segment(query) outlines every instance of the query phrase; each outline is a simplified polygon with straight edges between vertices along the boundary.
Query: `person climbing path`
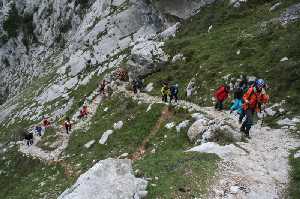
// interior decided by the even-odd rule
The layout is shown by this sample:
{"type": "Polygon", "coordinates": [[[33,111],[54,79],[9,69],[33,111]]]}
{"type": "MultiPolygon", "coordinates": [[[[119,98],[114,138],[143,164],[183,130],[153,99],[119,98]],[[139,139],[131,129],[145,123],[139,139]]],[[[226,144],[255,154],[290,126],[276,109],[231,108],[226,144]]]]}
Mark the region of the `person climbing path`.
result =
{"type": "Polygon", "coordinates": [[[170,90],[167,82],[164,82],[162,88],[161,89],[162,101],[167,103],[168,101],[168,96],[170,96],[170,90]]]}
{"type": "Polygon", "coordinates": [[[174,99],[176,104],[178,100],[178,95],[179,91],[178,84],[174,84],[176,85],[172,85],[170,88],[170,102],[171,104],[173,99],[174,99]]]}
{"type": "Polygon", "coordinates": [[[66,119],[64,123],[64,126],[67,134],[69,134],[70,130],[71,132],[72,125],[69,117],[66,117],[66,119]]]}
{"type": "Polygon", "coordinates": [[[230,87],[227,85],[221,85],[217,90],[214,95],[216,100],[215,109],[220,111],[223,110],[223,104],[224,102],[228,97],[230,91],[230,87]]]}
{"type": "MultiPolygon", "coordinates": [[[[37,146],[38,142],[42,139],[40,136],[36,137],[31,143],[30,141],[30,146],[27,145],[27,142],[20,142],[20,146],[19,150],[20,152],[42,160],[49,161],[56,161],[60,159],[60,156],[63,151],[67,148],[69,142],[71,131],[70,133],[71,128],[74,130],[79,129],[83,129],[83,128],[87,129],[87,125],[93,116],[94,116],[99,105],[103,99],[103,95],[98,95],[98,89],[97,89],[91,94],[90,98],[94,98],[95,99],[91,102],[86,101],[84,106],[89,106],[90,108],[88,114],[89,115],[86,115],[84,120],[80,119],[79,118],[80,113],[83,109],[83,107],[80,107],[78,112],[75,113],[70,121],[74,121],[74,125],[72,127],[68,128],[68,133],[65,133],[67,129],[66,130],[65,125],[64,125],[60,127],[63,127],[58,129],[56,134],[59,135],[59,144],[57,148],[51,151],[47,151],[37,146]]],[[[43,118],[43,122],[45,121],[43,118]]]]}
{"type": "Polygon", "coordinates": [[[240,124],[245,116],[247,116],[245,120],[242,124],[240,131],[245,133],[246,138],[250,138],[250,137],[249,133],[252,125],[253,125],[253,121],[254,113],[257,112],[261,112],[261,105],[264,104],[268,103],[269,99],[269,97],[265,92],[264,88],[265,84],[264,80],[260,79],[259,79],[257,80],[256,80],[254,85],[250,87],[243,97],[244,104],[243,105],[243,109],[242,113],[239,118],[239,120],[240,124]]]}

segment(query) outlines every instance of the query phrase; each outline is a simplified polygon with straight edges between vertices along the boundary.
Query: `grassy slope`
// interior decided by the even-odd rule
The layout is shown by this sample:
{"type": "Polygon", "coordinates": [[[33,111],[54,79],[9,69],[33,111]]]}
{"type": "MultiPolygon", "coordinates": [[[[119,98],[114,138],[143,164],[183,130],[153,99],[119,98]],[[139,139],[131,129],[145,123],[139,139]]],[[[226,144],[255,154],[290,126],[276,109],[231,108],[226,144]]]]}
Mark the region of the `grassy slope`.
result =
{"type": "MultiPolygon", "coordinates": [[[[166,108],[162,105],[153,105],[151,111],[146,112],[148,104],[139,104],[119,94],[104,102],[99,108],[94,118],[92,119],[90,129],[73,132],[70,143],[65,153],[66,159],[61,163],[47,165],[40,161],[25,157],[20,154],[13,148],[5,154],[6,160],[1,160],[0,186],[1,198],[21,198],[25,196],[30,196],[30,198],[39,198],[47,193],[47,198],[56,198],[64,189],[72,184],[80,174],[84,172],[92,166],[97,160],[101,160],[110,157],[117,157],[124,153],[129,153],[129,157],[136,151],[144,140],[151,132],[154,127],[161,116],[161,112],[166,108]],[[116,130],[109,138],[106,145],[97,144],[103,132],[112,128],[113,124],[120,120],[124,121],[124,126],[121,130],[116,130]],[[84,148],[84,144],[93,139],[97,142],[89,149],[84,148]],[[103,111],[106,107],[110,108],[107,112],[103,111]],[[47,183],[41,187],[40,183],[47,183]]],[[[183,130],[180,134],[176,133],[175,129],[167,130],[163,125],[174,120],[177,124],[185,119],[190,119],[190,115],[181,110],[172,110],[174,113],[172,117],[162,123],[157,130],[157,134],[149,140],[146,146],[146,152],[144,158],[138,161],[134,162],[134,167],[142,172],[142,176],[154,178],[156,175],[160,178],[153,183],[157,183],[158,187],[149,186],[149,190],[150,198],[158,197],[167,198],[178,196],[186,197],[199,196],[205,193],[216,167],[217,160],[216,156],[194,153],[184,153],[183,151],[190,146],[186,133],[187,129],[183,130]],[[156,152],[154,155],[150,151],[156,146],[156,152]]]]}
{"type": "MultiPolygon", "coordinates": [[[[157,89],[153,92],[159,95],[160,80],[168,80],[172,82],[178,82],[183,90],[193,76],[196,78],[197,91],[198,93],[192,100],[200,104],[207,105],[211,105],[211,99],[213,91],[222,83],[224,83],[223,77],[229,74],[233,77],[237,77],[242,74],[254,75],[266,79],[271,88],[268,91],[271,95],[272,102],[279,101],[285,98],[288,102],[291,110],[299,110],[300,104],[298,97],[300,90],[300,69],[299,65],[300,59],[300,36],[299,32],[300,22],[290,24],[286,27],[281,26],[276,23],[269,23],[264,30],[259,26],[264,22],[268,21],[280,15],[285,9],[289,5],[296,1],[286,1],[276,12],[269,12],[269,8],[277,1],[269,1],[269,3],[254,3],[239,9],[229,8],[227,2],[211,6],[205,9],[199,14],[183,23],[181,29],[175,38],[170,40],[166,44],[166,51],[172,56],[178,53],[182,53],[186,57],[186,61],[168,64],[158,73],[149,76],[146,82],[154,82],[157,89]],[[286,62],[280,62],[280,59],[286,56],[290,59],[286,62]],[[213,25],[212,31],[207,34],[208,26],[213,25]],[[240,49],[240,56],[236,53],[240,49]]],[[[184,99],[184,92],[180,94],[184,99]]]]}
{"type": "Polygon", "coordinates": [[[11,148],[0,160],[0,198],[6,199],[7,198],[21,199],[28,198],[42,198],[42,196],[47,195],[47,198],[52,199],[56,198],[57,194],[63,190],[74,180],[73,177],[67,176],[65,175],[64,168],[58,164],[48,165],[38,160],[29,158],[17,152],[16,148],[11,148]]]}
{"type": "MultiPolygon", "coordinates": [[[[160,72],[150,75],[145,82],[153,82],[155,89],[152,94],[159,95],[159,90],[162,80],[167,80],[173,83],[178,82],[182,91],[180,94],[183,99],[185,98],[184,90],[190,79],[194,77],[196,80],[197,92],[191,100],[201,105],[212,105],[212,95],[215,89],[221,84],[226,82],[223,77],[230,74],[230,76],[236,78],[243,74],[252,75],[266,79],[270,87],[268,92],[271,96],[271,103],[287,100],[288,109],[292,115],[299,114],[300,102],[299,98],[300,88],[300,22],[291,23],[287,26],[283,27],[276,22],[269,22],[263,29],[261,24],[277,17],[289,6],[297,2],[296,0],[287,0],[275,11],[271,13],[268,9],[278,1],[268,1],[266,4],[259,1],[250,1],[251,3],[237,10],[228,7],[227,2],[211,6],[205,9],[199,14],[184,22],[178,34],[166,43],[166,51],[173,56],[180,52],[186,57],[186,61],[181,61],[174,63],[168,63],[160,72]],[[290,59],[285,62],[279,62],[284,56],[290,59]],[[212,31],[207,34],[208,26],[213,25],[212,31]],[[236,53],[240,49],[240,56],[236,53]]],[[[300,161],[292,159],[290,161],[292,168],[289,195],[292,198],[299,198],[299,175],[300,161]]],[[[267,118],[266,122],[271,125],[276,124],[273,118],[267,118]]]]}
{"type": "MultiPolygon", "coordinates": [[[[182,89],[194,75],[199,86],[197,95],[192,100],[202,105],[210,105],[212,89],[216,88],[222,82],[221,78],[229,73],[235,76],[244,73],[266,78],[271,86],[272,101],[283,100],[287,94],[291,97],[286,99],[294,110],[300,105],[296,97],[299,92],[299,40],[299,23],[291,24],[284,28],[275,24],[270,24],[265,31],[259,31],[258,25],[262,22],[277,16],[288,5],[295,1],[286,1],[276,12],[270,14],[268,10],[272,3],[257,5],[252,5],[239,11],[234,10],[221,3],[206,9],[200,14],[185,22],[175,39],[168,40],[166,49],[170,55],[174,55],[180,52],[184,54],[187,60],[173,64],[168,64],[159,72],[148,77],[146,81],[155,83],[156,90],[152,94],[159,94],[160,80],[165,79],[179,82],[182,89]],[[282,63],[278,61],[285,56],[289,57],[289,61],[282,63]],[[207,28],[213,23],[212,33],[207,34],[207,28]],[[241,49],[241,55],[236,55],[237,49],[241,49]]],[[[128,99],[120,99],[115,97],[101,106],[92,122],[91,128],[87,131],[77,132],[73,135],[66,153],[70,157],[66,158],[66,164],[71,165],[74,175],[66,175],[64,165],[46,165],[42,162],[21,156],[14,147],[6,156],[6,160],[0,160],[0,170],[5,171],[0,173],[0,198],[24,198],[25,194],[31,198],[39,198],[41,193],[51,190],[49,198],[54,198],[68,186],[74,182],[76,176],[83,172],[93,165],[93,160],[98,160],[110,157],[116,157],[125,152],[132,153],[149,133],[160,115],[162,107],[154,105],[151,112],[145,113],[147,105],[139,105],[128,99]],[[97,143],[88,150],[82,146],[93,138],[97,142],[104,131],[112,128],[113,123],[122,120],[126,123],[123,129],[117,131],[108,139],[108,144],[102,146],[97,143]],[[110,107],[109,113],[103,112],[104,107],[110,107]],[[47,182],[45,186],[38,185],[43,181],[47,182]],[[56,178],[50,178],[55,174],[56,178]],[[133,117],[128,122],[127,119],[133,117]]],[[[189,146],[185,130],[178,135],[174,130],[167,130],[162,127],[148,143],[146,155],[143,159],[135,162],[134,167],[141,170],[143,176],[153,178],[157,175],[158,179],[150,182],[159,186],[149,186],[149,198],[197,197],[204,194],[216,167],[217,158],[212,155],[196,154],[192,153],[186,154],[182,152],[189,146]],[[150,153],[155,145],[157,149],[155,154],[150,153]]],[[[71,94],[75,99],[75,104],[69,114],[78,108],[83,93],[87,94],[96,88],[97,77],[91,84],[81,87],[79,91],[71,94]]],[[[297,190],[299,182],[296,172],[292,173],[291,194],[295,199],[299,194],[297,190]]],[[[9,132],[15,132],[18,128],[26,126],[27,121],[22,121],[19,125],[1,130],[1,134],[9,132]]],[[[178,122],[188,117],[186,113],[178,111],[170,120],[178,122]]],[[[295,172],[299,166],[299,161],[290,161],[295,172]]]]}

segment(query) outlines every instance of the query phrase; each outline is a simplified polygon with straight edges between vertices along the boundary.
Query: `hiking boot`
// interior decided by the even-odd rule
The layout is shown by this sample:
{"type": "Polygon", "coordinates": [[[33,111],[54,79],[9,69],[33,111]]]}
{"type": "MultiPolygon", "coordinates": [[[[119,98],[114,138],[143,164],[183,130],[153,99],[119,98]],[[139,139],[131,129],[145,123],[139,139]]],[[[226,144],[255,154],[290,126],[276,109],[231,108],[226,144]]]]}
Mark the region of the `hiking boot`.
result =
{"type": "Polygon", "coordinates": [[[245,132],[246,130],[244,126],[241,126],[240,131],[241,132],[245,132]]]}
{"type": "Polygon", "coordinates": [[[249,139],[251,139],[250,135],[248,134],[250,133],[245,133],[245,137],[249,139]]]}

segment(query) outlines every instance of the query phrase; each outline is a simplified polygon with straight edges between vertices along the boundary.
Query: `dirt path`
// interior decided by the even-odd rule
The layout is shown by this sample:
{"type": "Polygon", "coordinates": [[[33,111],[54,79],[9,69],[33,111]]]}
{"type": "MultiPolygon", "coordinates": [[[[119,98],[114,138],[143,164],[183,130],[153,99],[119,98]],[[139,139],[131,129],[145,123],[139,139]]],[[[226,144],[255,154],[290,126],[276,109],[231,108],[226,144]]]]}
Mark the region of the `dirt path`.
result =
{"type": "Polygon", "coordinates": [[[91,101],[93,102],[87,103],[87,104],[89,112],[88,116],[84,119],[78,119],[79,111],[80,111],[82,107],[73,115],[72,120],[74,123],[72,127],[72,130],[69,135],[65,133],[63,128],[60,127],[58,132],[55,133],[59,136],[59,138],[56,143],[52,143],[58,147],[51,151],[49,151],[43,150],[43,149],[37,146],[37,145],[42,138],[35,135],[34,136],[34,141],[33,145],[29,146],[27,146],[23,141],[20,145],[19,151],[27,155],[46,161],[55,161],[59,160],[61,154],[67,147],[69,142],[70,136],[74,130],[83,129],[87,129],[90,121],[95,114],[99,105],[100,104],[102,100],[102,96],[97,94],[95,91],[91,96],[95,99],[91,101]]]}
{"type": "MultiPolygon", "coordinates": [[[[233,147],[231,156],[221,161],[219,165],[218,173],[208,194],[207,198],[212,199],[259,199],[280,199],[287,186],[289,179],[289,169],[288,158],[290,150],[300,146],[300,141],[294,137],[292,135],[288,130],[276,129],[272,129],[268,127],[262,127],[259,125],[254,125],[250,133],[252,138],[247,143],[243,142],[236,143],[236,147],[233,147]],[[241,148],[247,153],[233,153],[233,152],[241,148]]],[[[177,105],[193,111],[205,113],[208,117],[216,119],[224,119],[232,125],[236,131],[239,131],[240,124],[237,122],[237,118],[227,112],[222,112],[216,111],[211,107],[201,107],[192,103],[184,101],[179,101],[177,105]]],[[[137,96],[121,87],[119,90],[125,93],[127,96],[142,102],[151,104],[158,103],[162,103],[160,97],[155,97],[142,93],[137,96]]]]}
{"type": "Polygon", "coordinates": [[[169,106],[166,106],[162,111],[161,116],[160,116],[152,130],[151,130],[149,135],[144,139],[142,143],[138,148],[133,154],[130,158],[130,159],[134,161],[137,160],[141,159],[145,153],[145,146],[149,143],[150,139],[154,137],[162,126],[164,122],[171,118],[173,114],[173,112],[171,111],[169,106]]]}
{"type": "MultiPolygon", "coordinates": [[[[293,138],[288,130],[276,129],[255,125],[250,132],[252,139],[246,143],[242,142],[235,143],[241,148],[248,153],[232,153],[230,157],[223,160],[219,163],[218,175],[216,176],[213,184],[208,194],[208,198],[215,199],[227,198],[234,199],[276,199],[282,198],[282,194],[288,183],[288,175],[289,167],[288,162],[289,150],[300,146],[299,139],[293,138]]],[[[222,112],[216,111],[211,107],[201,107],[190,102],[180,100],[176,105],[194,112],[201,112],[206,114],[209,118],[216,119],[223,119],[230,123],[235,130],[239,131],[239,125],[236,118],[227,112],[222,112]]],[[[35,146],[29,147],[21,147],[21,152],[46,160],[53,160],[57,159],[61,153],[66,147],[70,136],[65,136],[62,146],[51,152],[46,152],[35,146]]],[[[133,161],[142,157],[145,151],[145,147],[151,137],[155,136],[162,124],[168,117],[169,113],[164,111],[149,135],[139,147],[132,157],[133,161]]],[[[145,93],[141,93],[136,95],[125,89],[126,85],[120,85],[116,92],[120,92],[133,99],[144,103],[153,104],[157,103],[164,104],[159,97],[151,96],[145,93]]],[[[88,125],[88,120],[77,123],[77,128],[86,128],[88,125]]],[[[95,113],[97,105],[95,106],[90,117],[95,113]]],[[[237,150],[238,147],[234,146],[231,150],[237,150]]],[[[101,99],[98,100],[100,104],[101,99]]]]}

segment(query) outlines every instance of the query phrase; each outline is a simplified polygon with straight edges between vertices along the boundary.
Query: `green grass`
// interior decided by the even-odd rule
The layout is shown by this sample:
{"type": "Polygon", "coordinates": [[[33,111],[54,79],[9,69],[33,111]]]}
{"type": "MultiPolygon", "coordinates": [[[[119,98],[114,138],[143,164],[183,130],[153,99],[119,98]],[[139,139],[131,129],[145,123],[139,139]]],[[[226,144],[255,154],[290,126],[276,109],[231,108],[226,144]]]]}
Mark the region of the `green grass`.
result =
{"type": "Polygon", "coordinates": [[[45,150],[49,150],[50,151],[54,149],[49,146],[56,141],[57,141],[57,140],[59,136],[56,133],[57,131],[58,130],[52,127],[50,127],[46,129],[44,134],[41,140],[37,145],[39,147],[45,150]]]}
{"type": "Polygon", "coordinates": [[[146,147],[146,154],[143,159],[139,160],[134,163],[134,169],[139,171],[140,175],[152,179],[149,183],[148,189],[149,193],[148,198],[192,198],[204,196],[210,183],[216,169],[218,160],[217,156],[211,154],[189,153],[183,152],[192,147],[187,136],[187,129],[182,129],[180,133],[176,132],[175,127],[169,130],[164,127],[168,122],[174,122],[177,124],[186,119],[190,119],[189,114],[180,110],[174,110],[174,115],[169,120],[165,121],[157,133],[149,142],[146,147]],[[155,148],[155,153],[150,153],[155,148]],[[155,177],[159,177],[156,181],[155,177]]]}
{"type": "Polygon", "coordinates": [[[64,175],[64,168],[58,164],[48,165],[36,159],[28,158],[18,152],[16,148],[11,148],[0,160],[0,198],[6,199],[7,198],[21,199],[28,198],[43,198],[43,197],[51,199],[57,198],[58,195],[76,179],[64,175]],[[5,157],[5,160],[2,158],[5,157]]]}
{"type": "Polygon", "coordinates": [[[117,157],[123,153],[133,153],[138,147],[145,137],[149,134],[150,130],[155,124],[161,112],[161,105],[154,105],[151,112],[146,113],[147,105],[144,104],[138,105],[133,101],[120,95],[104,102],[99,108],[91,123],[89,130],[75,131],[70,140],[70,144],[66,150],[66,153],[72,156],[68,159],[73,165],[80,164],[82,169],[87,169],[91,167],[93,160],[99,160],[111,157],[117,157]],[[124,122],[123,128],[119,130],[115,130],[113,134],[109,138],[106,145],[100,145],[98,142],[105,131],[113,128],[113,123],[120,121],[120,120],[124,122]],[[84,144],[95,138],[96,142],[90,149],[84,149],[84,144]],[[109,108],[108,112],[104,112],[105,107],[109,108]],[[83,154],[84,158],[83,158],[78,154],[83,154]],[[76,156],[72,155],[76,154],[76,156]]]}
{"type": "Polygon", "coordinates": [[[295,149],[297,150],[292,151],[289,158],[289,162],[291,166],[290,175],[290,182],[288,190],[288,195],[290,199],[295,199],[299,198],[300,194],[300,158],[295,159],[294,156],[295,153],[300,150],[300,148],[295,149]]]}
{"type": "Polygon", "coordinates": [[[279,16],[284,9],[295,1],[287,1],[275,12],[269,12],[269,8],[277,1],[269,1],[269,3],[253,3],[239,10],[229,8],[227,2],[221,2],[208,7],[202,10],[199,14],[184,22],[179,32],[176,37],[166,42],[165,50],[172,56],[178,53],[182,53],[186,57],[186,61],[180,61],[176,63],[168,63],[157,73],[150,75],[145,82],[154,82],[155,89],[152,94],[158,95],[162,80],[167,80],[172,83],[179,83],[181,91],[180,97],[184,99],[185,95],[184,90],[191,78],[196,78],[197,93],[191,100],[201,105],[212,105],[212,96],[214,91],[223,83],[230,83],[222,78],[227,75],[233,78],[237,78],[240,74],[254,75],[258,77],[266,79],[271,88],[267,89],[271,96],[271,102],[276,102],[286,99],[290,110],[298,112],[300,106],[300,102],[298,99],[300,91],[300,66],[300,47],[296,44],[300,43],[300,33],[299,35],[300,22],[292,23],[285,27],[280,26],[278,23],[269,23],[264,29],[260,28],[262,23],[279,16]],[[286,56],[290,59],[286,62],[280,62],[280,59],[286,56]],[[214,25],[212,31],[207,34],[207,30],[210,25],[214,25]],[[242,50],[240,55],[235,54],[238,50],[242,50]]]}

